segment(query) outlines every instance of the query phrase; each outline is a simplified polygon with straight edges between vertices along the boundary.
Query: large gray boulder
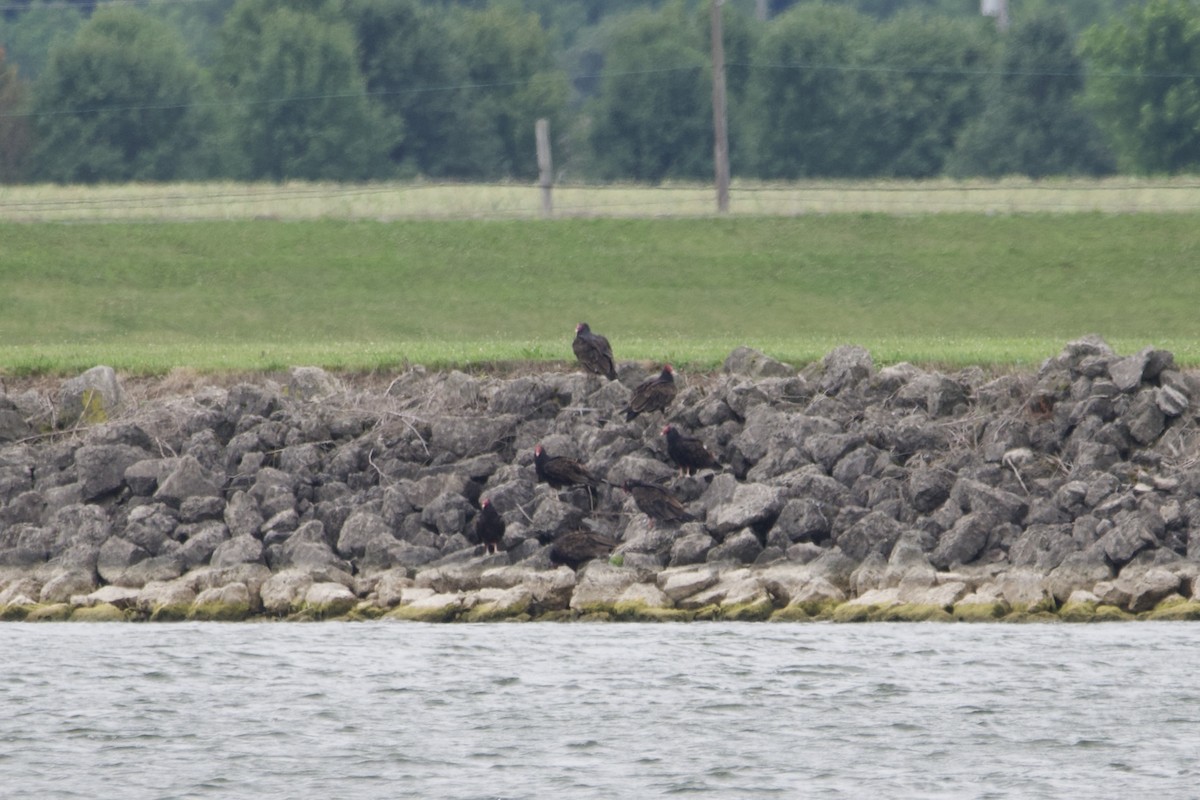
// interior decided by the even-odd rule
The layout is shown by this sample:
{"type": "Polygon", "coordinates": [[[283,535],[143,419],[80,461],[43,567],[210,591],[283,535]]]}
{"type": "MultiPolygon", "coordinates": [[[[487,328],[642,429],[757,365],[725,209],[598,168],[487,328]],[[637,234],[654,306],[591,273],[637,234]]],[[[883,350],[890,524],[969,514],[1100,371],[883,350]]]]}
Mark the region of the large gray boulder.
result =
{"type": "Polygon", "coordinates": [[[221,481],[204,469],[196,457],[188,455],[180,458],[174,469],[159,486],[154,495],[155,499],[177,508],[187,499],[193,497],[219,497],[221,493],[221,481]]]}
{"type": "Polygon", "coordinates": [[[124,445],[86,445],[79,448],[75,455],[75,464],[84,501],[94,501],[114,492],[123,487],[125,472],[129,467],[145,458],[145,452],[137,448],[124,445]]]}
{"type": "Polygon", "coordinates": [[[873,359],[866,349],[853,345],[844,345],[836,348],[822,359],[820,377],[817,384],[818,391],[825,394],[834,395],[869,378],[874,371],[873,359]]]}
{"type": "Polygon", "coordinates": [[[796,374],[794,369],[786,364],[770,357],[758,350],[745,346],[741,346],[734,349],[725,360],[722,367],[723,373],[749,378],[790,377],[796,374]]]}
{"type": "Polygon", "coordinates": [[[835,536],[834,542],[845,555],[856,561],[861,561],[874,552],[886,559],[891,553],[892,548],[904,532],[904,527],[894,519],[880,512],[874,511],[868,513],[844,531],[835,536]]]}
{"type": "Polygon", "coordinates": [[[388,540],[397,541],[392,531],[379,514],[363,510],[352,515],[341,528],[336,545],[336,552],[344,558],[351,559],[363,556],[369,543],[377,540],[388,540]]]}
{"type": "Polygon", "coordinates": [[[58,394],[58,413],[60,426],[65,427],[79,423],[94,424],[108,421],[123,409],[126,401],[122,385],[113,369],[107,366],[96,366],[76,377],[63,382],[58,394]]]}
{"type": "Polygon", "coordinates": [[[753,532],[748,529],[744,529],[735,534],[727,537],[722,543],[714,547],[707,553],[706,560],[710,562],[726,561],[741,564],[752,564],[764,551],[763,546],[753,532]]]}
{"type": "Polygon", "coordinates": [[[778,517],[786,501],[785,492],[779,487],[762,484],[744,484],[737,484],[729,500],[709,510],[707,521],[708,529],[719,536],[729,532],[753,526],[770,524],[778,517]]]}

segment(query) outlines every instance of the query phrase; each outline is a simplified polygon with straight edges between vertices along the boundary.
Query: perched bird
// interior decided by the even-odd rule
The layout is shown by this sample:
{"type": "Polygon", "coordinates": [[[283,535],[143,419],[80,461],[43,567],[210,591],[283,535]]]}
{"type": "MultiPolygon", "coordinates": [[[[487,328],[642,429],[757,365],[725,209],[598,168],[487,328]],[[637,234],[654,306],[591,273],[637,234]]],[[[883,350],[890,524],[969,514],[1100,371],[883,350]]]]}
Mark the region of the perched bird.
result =
{"type": "Polygon", "coordinates": [[[638,508],[650,517],[652,522],[681,523],[695,520],[694,516],[687,512],[680,501],[666,489],[651,483],[630,479],[625,482],[622,488],[632,495],[638,508]]]}
{"type": "Polygon", "coordinates": [[[627,421],[633,419],[642,413],[665,410],[674,399],[677,391],[673,375],[673,368],[667,363],[658,376],[648,379],[637,386],[632,393],[628,406],[624,409],[627,421]]]}
{"type": "Polygon", "coordinates": [[[699,438],[682,434],[672,425],[666,425],[661,432],[666,438],[668,454],[680,469],[682,474],[693,475],[697,470],[709,468],[716,470],[722,468],[720,463],[699,438]]]}
{"type": "Polygon", "coordinates": [[[539,443],[534,450],[534,464],[538,481],[547,483],[555,489],[577,486],[587,486],[591,491],[599,487],[601,480],[592,473],[580,461],[562,456],[549,456],[539,443]]]}
{"type": "Polygon", "coordinates": [[[586,322],[581,322],[576,327],[576,335],[572,344],[573,351],[577,359],[587,372],[603,376],[610,380],[617,379],[612,349],[609,342],[603,335],[592,333],[589,326],[586,322]]]}
{"type": "Polygon", "coordinates": [[[499,545],[504,535],[506,526],[503,519],[488,498],[484,498],[481,502],[480,511],[475,520],[475,533],[479,541],[484,545],[486,554],[498,552],[499,545]]]}
{"type": "Polygon", "coordinates": [[[569,566],[573,570],[590,560],[607,556],[619,544],[616,540],[590,530],[583,529],[570,532],[562,535],[553,540],[549,556],[552,564],[569,566]]]}

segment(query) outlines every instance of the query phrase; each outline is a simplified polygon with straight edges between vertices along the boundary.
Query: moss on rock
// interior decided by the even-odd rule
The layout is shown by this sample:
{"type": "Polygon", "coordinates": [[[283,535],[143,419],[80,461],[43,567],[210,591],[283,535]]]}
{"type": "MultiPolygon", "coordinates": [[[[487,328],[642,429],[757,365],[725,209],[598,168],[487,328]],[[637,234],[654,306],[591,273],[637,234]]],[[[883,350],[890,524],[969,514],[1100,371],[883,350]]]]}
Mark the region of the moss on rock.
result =
{"type": "Polygon", "coordinates": [[[123,622],[129,619],[126,614],[112,604],[106,603],[100,603],[93,606],[79,607],[74,609],[70,617],[70,621],[77,622],[123,622]]]}
{"type": "Polygon", "coordinates": [[[191,608],[191,604],[164,604],[155,607],[150,613],[149,618],[150,622],[178,622],[188,619],[191,608]]]}
{"type": "Polygon", "coordinates": [[[1003,617],[1002,621],[1009,623],[1025,624],[1026,623],[1038,623],[1057,622],[1061,621],[1056,612],[1043,609],[1036,610],[1018,609],[1003,617]]]}
{"type": "Polygon", "coordinates": [[[924,604],[907,603],[889,607],[881,612],[878,618],[883,621],[894,622],[920,622],[933,621],[946,622],[953,621],[954,617],[942,607],[934,605],[924,604]]]}
{"type": "Polygon", "coordinates": [[[620,621],[657,622],[686,622],[694,619],[694,612],[686,610],[659,606],[654,606],[634,601],[625,601],[615,604],[612,610],[612,617],[620,621]]]}
{"type": "Polygon", "coordinates": [[[491,602],[487,602],[479,604],[465,612],[462,616],[462,621],[469,622],[484,622],[501,621],[519,618],[529,619],[531,603],[527,602],[512,604],[499,604],[491,602]]]}
{"type": "Polygon", "coordinates": [[[1194,600],[1187,600],[1177,595],[1162,601],[1159,605],[1144,616],[1145,619],[1159,621],[1183,621],[1200,620],[1200,601],[1194,600]]]}
{"type": "Polygon", "coordinates": [[[193,621],[242,621],[248,619],[251,615],[251,610],[248,603],[240,602],[208,602],[192,604],[186,618],[193,621]]]}
{"type": "Polygon", "coordinates": [[[1095,612],[1094,621],[1099,622],[1119,622],[1130,621],[1136,618],[1132,614],[1116,606],[1104,604],[1096,606],[1095,612]]]}
{"type": "Polygon", "coordinates": [[[807,612],[802,605],[789,605],[773,612],[769,618],[770,622],[811,622],[815,620],[815,617],[807,612]]]}
{"type": "Polygon", "coordinates": [[[109,415],[104,396],[100,390],[94,388],[84,389],[81,395],[82,410],[78,421],[88,425],[97,425],[108,421],[109,415]]]}
{"type": "Polygon", "coordinates": [[[839,605],[833,610],[831,617],[834,622],[845,623],[866,622],[871,620],[873,614],[879,612],[879,607],[847,602],[839,605]]]}
{"type": "Polygon", "coordinates": [[[300,613],[304,613],[310,618],[316,620],[324,620],[340,618],[351,612],[357,603],[356,599],[352,598],[347,600],[334,601],[318,604],[306,604],[300,609],[300,613]]]}
{"type": "Polygon", "coordinates": [[[344,616],[349,621],[370,621],[382,618],[388,610],[372,603],[364,601],[359,603],[344,616]]]}
{"type": "Polygon", "coordinates": [[[39,605],[31,608],[25,618],[28,621],[34,622],[47,621],[64,621],[70,618],[73,608],[72,606],[66,603],[53,603],[55,604],[39,605]]]}
{"type": "Polygon", "coordinates": [[[33,609],[37,607],[36,605],[26,604],[13,604],[11,605],[0,606],[0,621],[21,621],[26,619],[33,609]]]}
{"type": "Polygon", "coordinates": [[[721,619],[729,621],[761,621],[766,620],[776,611],[771,599],[763,597],[757,600],[745,603],[738,603],[720,607],[721,619]]]}
{"type": "Polygon", "coordinates": [[[1007,615],[1011,610],[1007,603],[1002,601],[973,603],[958,603],[953,608],[952,615],[957,620],[965,622],[995,622],[1007,615]]]}
{"type": "Polygon", "coordinates": [[[1059,618],[1063,621],[1073,623],[1087,623],[1095,621],[1098,603],[1091,601],[1068,603],[1061,608],[1059,612],[1059,618]]]}
{"type": "Polygon", "coordinates": [[[404,621],[425,622],[449,622],[457,619],[462,609],[457,603],[438,606],[406,605],[397,607],[385,614],[384,618],[404,621]]]}

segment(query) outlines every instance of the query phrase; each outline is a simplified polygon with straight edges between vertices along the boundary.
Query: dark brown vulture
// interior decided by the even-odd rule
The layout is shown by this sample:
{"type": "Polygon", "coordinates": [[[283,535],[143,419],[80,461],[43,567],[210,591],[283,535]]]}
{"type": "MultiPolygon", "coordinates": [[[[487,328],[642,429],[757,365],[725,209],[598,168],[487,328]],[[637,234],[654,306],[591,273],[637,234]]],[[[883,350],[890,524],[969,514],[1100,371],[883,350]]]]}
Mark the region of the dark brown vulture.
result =
{"type": "Polygon", "coordinates": [[[480,543],[484,545],[486,553],[497,553],[506,528],[504,520],[496,510],[489,499],[485,498],[481,502],[480,511],[475,520],[475,533],[480,543]]]}
{"type": "Polygon", "coordinates": [[[709,468],[719,470],[721,465],[700,439],[682,434],[672,425],[668,425],[663,428],[662,433],[666,438],[668,454],[680,469],[683,474],[694,475],[697,470],[709,468]]]}
{"type": "Polygon", "coordinates": [[[667,363],[658,376],[648,379],[637,386],[632,393],[629,403],[625,410],[626,420],[632,420],[642,413],[665,410],[674,399],[677,391],[674,380],[672,367],[667,363]]]}
{"type": "Polygon", "coordinates": [[[584,322],[576,325],[576,335],[572,344],[573,351],[577,359],[587,372],[603,376],[610,380],[616,379],[616,370],[612,350],[609,342],[604,336],[592,333],[588,324],[584,322]]]}
{"type": "Polygon", "coordinates": [[[536,474],[539,482],[544,482],[556,489],[578,486],[586,486],[591,490],[598,488],[602,481],[577,460],[561,456],[553,457],[548,455],[539,443],[534,450],[534,462],[536,474]]]}
{"type": "Polygon", "coordinates": [[[695,520],[694,516],[687,512],[680,501],[666,489],[651,483],[630,479],[625,482],[622,488],[632,495],[638,508],[650,517],[652,522],[672,523],[676,524],[695,520]]]}
{"type": "Polygon", "coordinates": [[[552,563],[556,565],[565,565],[577,570],[582,564],[594,559],[605,557],[618,545],[616,541],[604,535],[588,530],[578,530],[561,535],[553,541],[549,556],[552,563]]]}

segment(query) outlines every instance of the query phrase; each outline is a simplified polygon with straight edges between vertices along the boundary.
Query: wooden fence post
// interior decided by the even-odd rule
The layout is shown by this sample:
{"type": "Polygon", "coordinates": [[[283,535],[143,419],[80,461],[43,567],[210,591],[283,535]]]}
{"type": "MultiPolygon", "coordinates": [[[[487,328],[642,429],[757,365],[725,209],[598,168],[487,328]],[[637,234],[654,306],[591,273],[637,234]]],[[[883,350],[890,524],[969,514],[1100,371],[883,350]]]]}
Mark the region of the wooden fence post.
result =
{"type": "Polygon", "coordinates": [[[541,189],[542,205],[542,214],[547,217],[553,214],[552,197],[553,174],[548,119],[543,118],[536,121],[535,129],[537,149],[537,158],[539,170],[539,185],[541,189]]]}

